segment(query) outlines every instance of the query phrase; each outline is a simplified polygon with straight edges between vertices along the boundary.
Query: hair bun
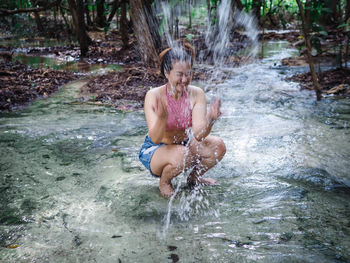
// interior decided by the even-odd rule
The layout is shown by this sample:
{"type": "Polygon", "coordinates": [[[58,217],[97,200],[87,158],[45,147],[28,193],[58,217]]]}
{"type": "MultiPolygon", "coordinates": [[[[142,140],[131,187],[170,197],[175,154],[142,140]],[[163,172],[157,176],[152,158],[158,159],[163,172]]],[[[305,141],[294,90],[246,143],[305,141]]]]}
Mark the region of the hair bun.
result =
{"type": "Polygon", "coordinates": [[[170,51],[171,49],[172,48],[168,48],[164,50],[159,54],[160,63],[162,63],[164,57],[166,53],[170,51]]]}
{"type": "MultiPolygon", "coordinates": [[[[180,40],[178,41],[177,41],[183,48],[185,51],[191,54],[192,60],[196,59],[195,58],[195,50],[193,46],[185,40],[180,40]]],[[[159,55],[160,62],[162,63],[164,57],[166,53],[167,53],[173,48],[169,47],[162,51],[159,55]]]]}
{"type": "Polygon", "coordinates": [[[182,42],[183,48],[184,48],[186,52],[190,52],[190,53],[193,61],[195,58],[195,50],[193,46],[189,43],[184,40],[182,42]]]}

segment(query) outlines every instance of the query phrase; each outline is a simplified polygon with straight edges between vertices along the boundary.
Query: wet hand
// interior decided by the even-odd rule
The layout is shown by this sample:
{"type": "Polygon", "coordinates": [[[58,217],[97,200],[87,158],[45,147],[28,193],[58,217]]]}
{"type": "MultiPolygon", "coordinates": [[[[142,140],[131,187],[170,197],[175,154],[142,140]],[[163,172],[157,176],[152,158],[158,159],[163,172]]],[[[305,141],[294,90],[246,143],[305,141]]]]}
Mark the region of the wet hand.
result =
{"type": "Polygon", "coordinates": [[[218,119],[221,115],[222,113],[220,109],[221,107],[221,100],[218,98],[213,98],[210,104],[209,108],[208,117],[209,121],[213,122],[214,121],[218,119]]]}

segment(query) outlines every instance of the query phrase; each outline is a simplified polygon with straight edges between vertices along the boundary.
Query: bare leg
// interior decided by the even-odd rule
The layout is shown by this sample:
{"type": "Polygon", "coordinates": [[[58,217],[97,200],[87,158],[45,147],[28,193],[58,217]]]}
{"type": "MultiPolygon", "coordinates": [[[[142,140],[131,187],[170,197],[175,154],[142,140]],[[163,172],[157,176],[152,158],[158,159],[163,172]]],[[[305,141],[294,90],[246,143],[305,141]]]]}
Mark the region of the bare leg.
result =
{"type": "Polygon", "coordinates": [[[214,166],[222,159],[226,152],[226,148],[224,142],[220,138],[213,136],[208,136],[201,142],[196,142],[192,145],[190,145],[192,156],[196,159],[194,168],[190,174],[188,178],[188,183],[194,185],[198,184],[211,185],[217,185],[218,183],[216,179],[210,178],[202,178],[201,176],[210,169],[214,166]]]}
{"type": "Polygon", "coordinates": [[[189,150],[185,146],[179,145],[164,145],[159,148],[154,154],[151,160],[150,166],[153,174],[160,176],[159,189],[162,196],[168,198],[174,194],[173,188],[171,184],[171,180],[180,174],[184,170],[191,166],[191,158],[189,150]]]}
{"type": "Polygon", "coordinates": [[[170,181],[177,176],[183,171],[194,166],[193,170],[189,176],[188,181],[191,184],[217,184],[216,179],[205,178],[207,179],[201,178],[201,176],[223,158],[226,151],[225,145],[220,138],[213,136],[209,136],[201,142],[193,140],[188,147],[180,145],[165,145],[156,150],[151,160],[150,166],[153,174],[160,176],[159,188],[162,196],[168,198],[174,194],[174,190],[170,181]]]}

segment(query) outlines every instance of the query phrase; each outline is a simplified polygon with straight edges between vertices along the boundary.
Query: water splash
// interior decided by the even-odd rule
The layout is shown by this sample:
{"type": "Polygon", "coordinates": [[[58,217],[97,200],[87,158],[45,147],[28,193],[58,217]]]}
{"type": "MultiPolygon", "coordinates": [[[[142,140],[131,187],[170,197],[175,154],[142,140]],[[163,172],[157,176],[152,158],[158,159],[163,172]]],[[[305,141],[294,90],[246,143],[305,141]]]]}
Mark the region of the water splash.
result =
{"type": "Polygon", "coordinates": [[[250,50],[246,56],[255,58],[258,53],[259,49],[259,33],[256,18],[250,13],[245,13],[238,10],[235,10],[234,15],[233,13],[234,23],[237,26],[242,26],[245,28],[245,32],[246,36],[250,39],[251,43],[251,46],[250,50]]]}
{"type": "MultiPolygon", "coordinates": [[[[178,194],[180,190],[180,188],[183,183],[187,183],[188,171],[187,169],[186,171],[186,161],[190,152],[189,147],[188,147],[190,143],[189,141],[185,149],[185,153],[183,161],[183,168],[184,166],[182,173],[178,176],[172,181],[177,181],[177,185],[175,189],[175,193],[171,196],[169,200],[167,213],[164,219],[164,223],[162,231],[162,238],[165,238],[168,232],[170,224],[171,218],[172,208],[174,200],[174,199],[178,194]]],[[[189,138],[192,138],[193,134],[192,133],[192,128],[187,128],[186,132],[189,138]]]]}
{"type": "Polygon", "coordinates": [[[230,8],[231,0],[223,0],[220,4],[217,10],[217,16],[218,22],[212,25],[208,22],[208,27],[205,39],[206,44],[209,49],[213,54],[213,58],[214,66],[220,66],[224,64],[225,58],[225,54],[229,48],[230,40],[230,32],[232,28],[233,24],[230,19],[230,15],[231,11],[230,8]]]}
{"type": "MultiPolygon", "coordinates": [[[[247,56],[255,57],[258,51],[258,32],[255,19],[249,14],[242,13],[238,11],[232,13],[231,4],[231,0],[222,0],[217,9],[217,22],[212,26],[208,20],[207,31],[205,35],[205,43],[212,55],[213,63],[213,72],[211,76],[212,80],[218,77],[219,74],[222,74],[222,68],[227,66],[227,58],[230,54],[231,43],[230,39],[230,35],[234,26],[239,26],[245,28],[247,37],[251,40],[252,48],[247,56]]],[[[164,239],[168,232],[173,212],[174,209],[181,220],[189,220],[192,216],[197,215],[205,211],[211,214],[218,216],[216,210],[209,210],[210,205],[209,198],[206,197],[201,187],[195,187],[190,194],[182,193],[179,204],[174,208],[174,201],[180,190],[182,185],[186,183],[188,174],[185,170],[173,181],[177,183],[175,193],[169,200],[167,213],[165,217],[161,235],[164,239]]],[[[185,9],[186,3],[179,2],[158,1],[156,4],[156,10],[162,14],[162,27],[167,45],[174,51],[179,53],[183,52],[182,43],[175,40],[173,28],[174,22],[178,24],[178,18],[185,9]]],[[[183,167],[186,167],[185,163],[189,153],[189,149],[187,147],[183,167]]],[[[183,58],[187,55],[183,53],[183,58]]]]}

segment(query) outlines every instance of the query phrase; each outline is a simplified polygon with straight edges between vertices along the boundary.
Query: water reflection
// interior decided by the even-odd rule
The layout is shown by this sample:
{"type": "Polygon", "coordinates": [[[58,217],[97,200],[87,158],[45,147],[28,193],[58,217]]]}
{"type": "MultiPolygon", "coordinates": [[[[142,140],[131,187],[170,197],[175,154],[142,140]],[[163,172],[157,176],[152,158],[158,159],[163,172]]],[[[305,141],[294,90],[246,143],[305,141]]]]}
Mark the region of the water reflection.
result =
{"type": "Polygon", "coordinates": [[[20,62],[34,68],[48,68],[58,70],[62,70],[71,72],[84,73],[96,74],[97,73],[101,74],[106,73],[110,71],[117,71],[122,69],[121,65],[115,64],[106,64],[102,63],[98,64],[91,64],[86,62],[80,61],[78,62],[74,61],[70,61],[58,60],[54,58],[48,57],[37,56],[33,56],[21,54],[18,54],[13,57],[13,62],[19,61],[20,62]]]}

